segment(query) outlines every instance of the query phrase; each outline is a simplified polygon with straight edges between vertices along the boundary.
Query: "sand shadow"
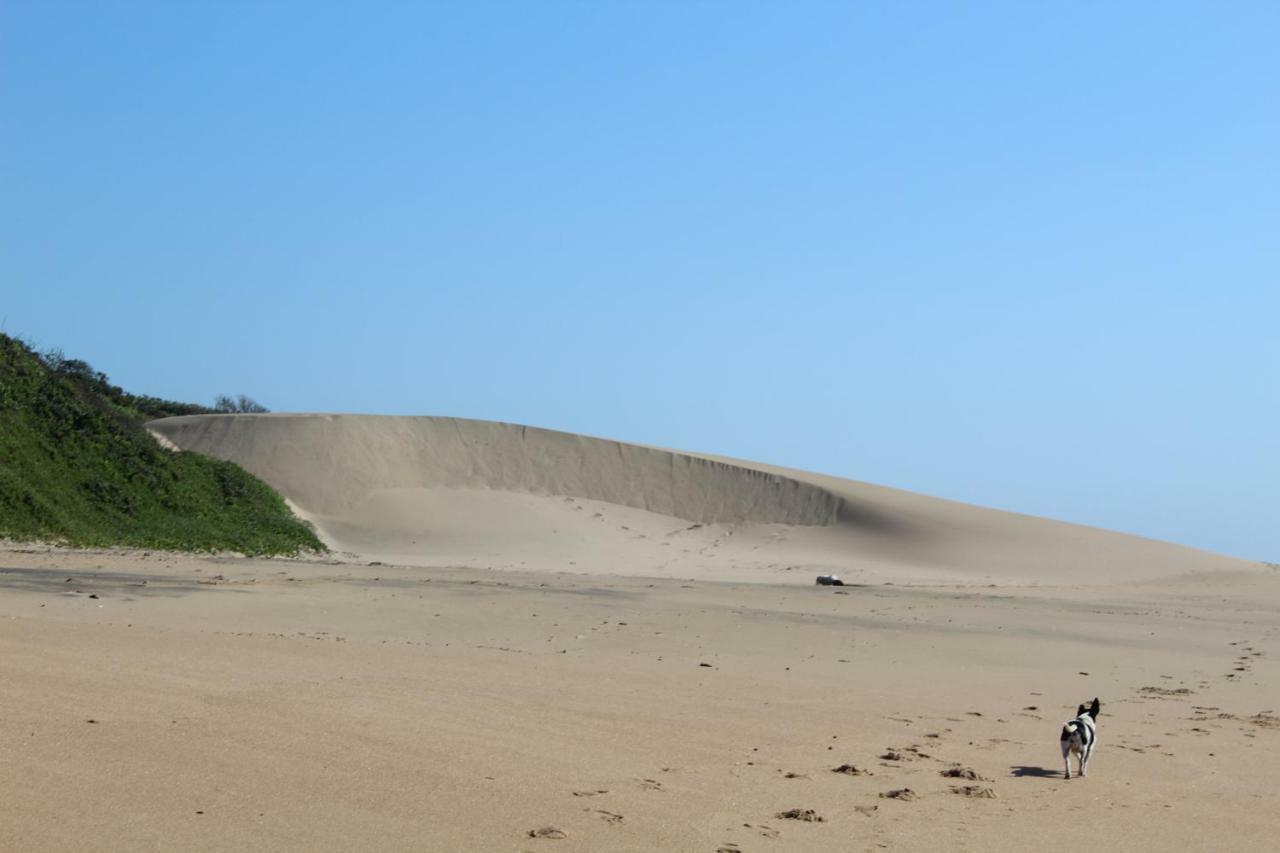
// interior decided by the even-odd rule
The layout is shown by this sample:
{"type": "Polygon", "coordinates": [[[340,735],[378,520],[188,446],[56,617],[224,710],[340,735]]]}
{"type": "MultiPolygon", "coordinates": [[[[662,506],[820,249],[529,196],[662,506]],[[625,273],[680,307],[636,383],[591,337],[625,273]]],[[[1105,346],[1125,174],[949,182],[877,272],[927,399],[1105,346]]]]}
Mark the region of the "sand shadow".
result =
{"type": "Polygon", "coordinates": [[[1011,767],[1011,775],[1020,778],[1030,777],[1035,778],[1060,778],[1064,775],[1062,768],[1053,769],[1037,766],[1015,765],[1011,767]]]}
{"type": "MultiPolygon", "coordinates": [[[[201,583],[196,579],[162,575],[96,570],[83,570],[0,567],[0,589],[19,592],[55,594],[75,593],[136,597],[176,597],[213,589],[213,585],[201,583]]],[[[238,592],[242,590],[220,590],[238,592]]]]}

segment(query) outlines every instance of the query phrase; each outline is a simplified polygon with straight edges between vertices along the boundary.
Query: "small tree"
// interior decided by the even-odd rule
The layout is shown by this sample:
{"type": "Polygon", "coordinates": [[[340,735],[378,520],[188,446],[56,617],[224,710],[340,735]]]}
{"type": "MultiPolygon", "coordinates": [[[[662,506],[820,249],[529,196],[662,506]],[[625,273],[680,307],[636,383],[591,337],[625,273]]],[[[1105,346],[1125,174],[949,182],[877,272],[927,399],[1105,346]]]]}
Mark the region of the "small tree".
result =
{"type": "Polygon", "coordinates": [[[266,413],[271,411],[247,395],[241,394],[234,398],[228,395],[218,395],[215,400],[214,411],[221,413],[266,413]]]}

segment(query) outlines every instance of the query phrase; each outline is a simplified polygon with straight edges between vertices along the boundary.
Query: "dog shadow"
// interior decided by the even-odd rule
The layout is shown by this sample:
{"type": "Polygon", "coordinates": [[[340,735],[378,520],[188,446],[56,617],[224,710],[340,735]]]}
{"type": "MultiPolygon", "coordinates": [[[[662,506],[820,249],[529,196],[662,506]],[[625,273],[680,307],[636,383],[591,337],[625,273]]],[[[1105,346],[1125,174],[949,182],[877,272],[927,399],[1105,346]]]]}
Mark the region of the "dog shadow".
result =
{"type": "Polygon", "coordinates": [[[1052,769],[1038,766],[1016,765],[1011,768],[1011,775],[1020,778],[1030,777],[1035,778],[1061,778],[1063,774],[1062,768],[1052,769]]]}

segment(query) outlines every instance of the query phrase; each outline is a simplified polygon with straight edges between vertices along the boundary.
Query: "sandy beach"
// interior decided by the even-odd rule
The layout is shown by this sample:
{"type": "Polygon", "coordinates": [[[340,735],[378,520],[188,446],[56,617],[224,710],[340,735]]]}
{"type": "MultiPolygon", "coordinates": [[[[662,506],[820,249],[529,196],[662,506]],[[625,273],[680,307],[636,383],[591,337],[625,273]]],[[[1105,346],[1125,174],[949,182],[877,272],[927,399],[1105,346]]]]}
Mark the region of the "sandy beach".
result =
{"type": "MultiPolygon", "coordinates": [[[[576,495],[435,481],[418,471],[416,486],[354,488],[319,506],[314,496],[347,476],[338,464],[285,472],[315,479],[313,490],[285,483],[282,489],[339,549],[327,558],[284,560],[6,544],[0,554],[0,734],[5,764],[0,850],[506,850],[510,851],[1015,850],[1060,843],[1132,850],[1270,850],[1280,825],[1273,756],[1280,733],[1280,693],[1273,669],[1280,627],[1280,571],[1183,548],[809,475],[811,494],[782,483],[830,520],[824,525],[755,520],[690,521],[698,475],[687,493],[666,492],[684,518],[592,496],[580,483],[605,475],[578,463],[576,495]],[[1078,704],[1100,696],[1099,743],[1087,778],[1064,781],[1057,733],[1078,704]],[[847,587],[814,586],[814,571],[843,566],[847,587]],[[353,548],[381,537],[395,545],[383,553],[353,548]],[[989,538],[989,567],[981,563],[981,536],[989,538]]],[[[258,465],[278,488],[283,474],[258,465]]],[[[775,512],[762,497],[751,511],[775,512]]]]}

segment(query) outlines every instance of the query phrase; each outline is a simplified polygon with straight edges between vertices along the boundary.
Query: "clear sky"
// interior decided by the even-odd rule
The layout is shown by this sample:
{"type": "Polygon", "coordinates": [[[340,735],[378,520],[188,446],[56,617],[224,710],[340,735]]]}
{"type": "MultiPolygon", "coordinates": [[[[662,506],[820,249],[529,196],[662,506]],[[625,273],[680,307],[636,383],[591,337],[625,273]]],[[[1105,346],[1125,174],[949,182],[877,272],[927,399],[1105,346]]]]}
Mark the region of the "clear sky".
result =
{"type": "Polygon", "coordinates": [[[247,393],[276,410],[452,415],[510,421],[767,461],[1280,562],[1280,6],[1274,2],[1008,3],[845,2],[70,3],[0,2],[0,319],[6,331],[85,359],[129,390],[209,404],[216,393],[247,393]]]}

